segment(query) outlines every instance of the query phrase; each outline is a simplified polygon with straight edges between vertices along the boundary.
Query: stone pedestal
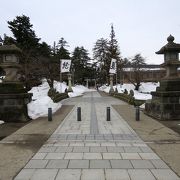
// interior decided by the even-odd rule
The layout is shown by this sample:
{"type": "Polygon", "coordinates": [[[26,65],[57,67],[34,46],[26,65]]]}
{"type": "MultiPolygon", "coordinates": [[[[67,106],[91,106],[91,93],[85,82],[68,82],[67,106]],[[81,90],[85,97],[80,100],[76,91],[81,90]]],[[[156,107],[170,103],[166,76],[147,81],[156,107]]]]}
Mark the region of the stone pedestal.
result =
{"type": "Polygon", "coordinates": [[[22,84],[12,83],[0,83],[0,119],[1,119],[6,122],[24,122],[30,120],[28,116],[27,108],[27,104],[31,101],[32,94],[28,93],[26,93],[25,89],[24,89],[22,84]]]}
{"type": "Polygon", "coordinates": [[[176,120],[180,119],[180,90],[179,92],[180,86],[180,80],[178,79],[174,80],[162,80],[160,83],[160,87],[157,88],[156,92],[151,92],[152,96],[152,100],[151,101],[147,101],[145,105],[145,112],[149,115],[155,118],[162,120],[176,120]]]}

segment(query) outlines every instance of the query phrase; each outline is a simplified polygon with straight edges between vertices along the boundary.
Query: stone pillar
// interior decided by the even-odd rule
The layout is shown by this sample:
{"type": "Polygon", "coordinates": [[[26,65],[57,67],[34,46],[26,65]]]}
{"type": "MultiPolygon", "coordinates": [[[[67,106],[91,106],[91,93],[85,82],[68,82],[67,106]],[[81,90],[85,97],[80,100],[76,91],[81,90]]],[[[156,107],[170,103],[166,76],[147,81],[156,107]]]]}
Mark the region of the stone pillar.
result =
{"type": "Polygon", "coordinates": [[[70,76],[72,76],[69,72],[68,77],[68,92],[73,92],[72,87],[72,82],[71,84],[72,77],[70,76]]]}
{"type": "Polygon", "coordinates": [[[113,84],[113,74],[110,74],[110,88],[109,93],[112,94],[114,93],[113,84]]]}
{"type": "Polygon", "coordinates": [[[86,79],[86,87],[88,88],[89,87],[88,82],[89,79],[86,79]]]}

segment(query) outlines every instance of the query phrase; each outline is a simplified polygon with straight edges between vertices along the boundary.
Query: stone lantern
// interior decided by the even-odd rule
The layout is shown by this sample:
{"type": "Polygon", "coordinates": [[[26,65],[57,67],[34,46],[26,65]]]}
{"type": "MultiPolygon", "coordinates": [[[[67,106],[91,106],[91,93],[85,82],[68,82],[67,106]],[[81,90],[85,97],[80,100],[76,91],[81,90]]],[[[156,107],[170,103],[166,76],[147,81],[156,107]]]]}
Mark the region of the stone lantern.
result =
{"type": "Polygon", "coordinates": [[[180,48],[180,44],[174,43],[174,38],[171,34],[167,39],[168,43],[164,46],[158,51],[157,50],[156,54],[164,54],[164,62],[161,66],[166,69],[166,76],[160,80],[160,87],[157,87],[156,91],[155,92],[151,92],[152,96],[152,100],[151,101],[147,101],[145,105],[145,113],[158,119],[163,120],[175,120],[180,119],[180,78],[178,75],[178,68],[180,65],[179,58],[180,48]]]}
{"type": "Polygon", "coordinates": [[[4,71],[5,73],[5,77],[0,85],[0,119],[1,119],[6,122],[10,121],[13,122],[18,122],[27,121],[28,119],[27,109],[27,105],[31,100],[32,94],[27,93],[26,89],[24,87],[23,83],[19,81],[18,70],[22,69],[21,68],[21,65],[19,63],[19,58],[21,54],[22,53],[20,49],[14,45],[4,45],[0,46],[0,66],[4,71]]]}
{"type": "Polygon", "coordinates": [[[73,92],[72,88],[72,84],[71,79],[72,81],[72,76],[69,72],[68,77],[68,90],[66,91],[71,92],[73,92]]]}

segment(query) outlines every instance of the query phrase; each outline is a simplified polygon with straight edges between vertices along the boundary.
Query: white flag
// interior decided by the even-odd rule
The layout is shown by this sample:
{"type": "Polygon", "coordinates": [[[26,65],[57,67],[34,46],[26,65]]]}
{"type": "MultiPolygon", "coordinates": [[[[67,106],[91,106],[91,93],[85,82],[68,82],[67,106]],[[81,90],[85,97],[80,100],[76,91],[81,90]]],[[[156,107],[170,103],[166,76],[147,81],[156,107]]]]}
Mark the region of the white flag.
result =
{"type": "Polygon", "coordinates": [[[111,62],[109,73],[113,74],[117,74],[116,73],[117,68],[116,59],[112,59],[111,62]]]}
{"type": "Polygon", "coordinates": [[[61,59],[61,65],[60,70],[61,68],[61,73],[68,72],[70,72],[71,62],[71,60],[67,59],[61,59]]]}

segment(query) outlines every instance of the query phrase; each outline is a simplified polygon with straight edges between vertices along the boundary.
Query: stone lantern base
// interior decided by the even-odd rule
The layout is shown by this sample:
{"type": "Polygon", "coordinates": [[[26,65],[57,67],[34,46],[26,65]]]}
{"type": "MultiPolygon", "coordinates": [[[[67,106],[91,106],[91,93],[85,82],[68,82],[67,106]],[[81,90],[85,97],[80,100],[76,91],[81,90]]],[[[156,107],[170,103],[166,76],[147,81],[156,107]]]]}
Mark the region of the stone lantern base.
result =
{"type": "Polygon", "coordinates": [[[160,83],[160,87],[157,87],[157,88],[156,92],[151,92],[152,96],[152,100],[147,101],[145,105],[145,113],[157,119],[164,120],[180,120],[180,80],[178,79],[171,79],[173,80],[167,79],[169,80],[162,80],[160,83]]]}
{"type": "Polygon", "coordinates": [[[26,91],[21,83],[0,83],[0,119],[6,122],[25,122],[29,120],[28,114],[27,111],[27,105],[31,100],[32,94],[30,93],[26,93],[26,91]]]}

